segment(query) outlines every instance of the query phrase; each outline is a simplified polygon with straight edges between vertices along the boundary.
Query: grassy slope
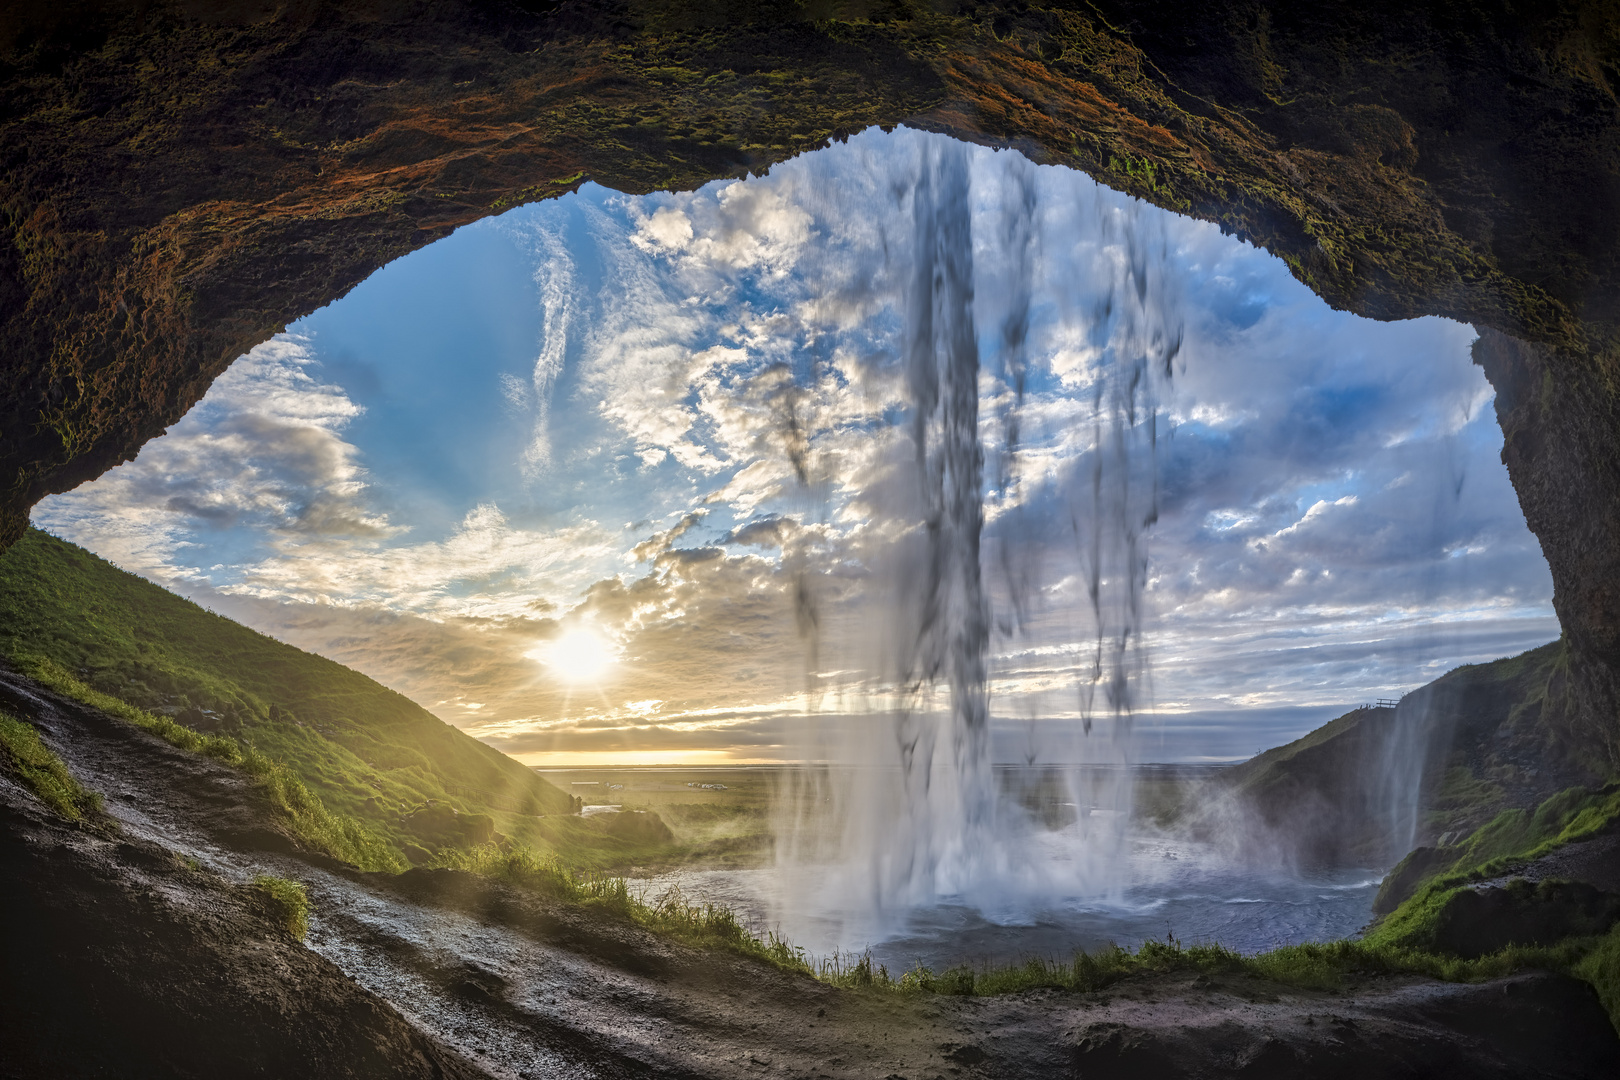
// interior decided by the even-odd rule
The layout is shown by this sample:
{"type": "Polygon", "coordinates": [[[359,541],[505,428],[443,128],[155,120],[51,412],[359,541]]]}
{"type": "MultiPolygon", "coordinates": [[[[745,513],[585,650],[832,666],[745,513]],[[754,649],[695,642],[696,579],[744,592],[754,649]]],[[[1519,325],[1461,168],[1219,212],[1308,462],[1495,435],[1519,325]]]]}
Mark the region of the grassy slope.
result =
{"type": "Polygon", "coordinates": [[[1355,853],[1367,840],[1354,834],[1358,822],[1372,822],[1381,807],[1362,804],[1369,796],[1361,779],[1382,767],[1384,734],[1393,723],[1426,722],[1429,726],[1428,768],[1424,779],[1420,841],[1468,834],[1509,809],[1529,810],[1570,785],[1593,785],[1607,779],[1605,764],[1584,757],[1542,721],[1543,706],[1568,662],[1560,640],[1511,658],[1457,668],[1405,698],[1400,715],[1384,709],[1357,709],[1287,745],[1274,748],[1226,772],[1222,781],[1270,822],[1296,828],[1303,819],[1322,832],[1317,844],[1355,853]]]}
{"type": "Polygon", "coordinates": [[[0,558],[0,653],[25,667],[37,657],[55,662],[98,690],[146,709],[187,707],[221,714],[214,724],[265,754],[281,760],[335,812],[360,819],[400,844],[413,840],[400,823],[401,812],[435,799],[468,814],[488,814],[502,834],[540,840],[535,815],[571,813],[570,797],[509,758],[449,726],[409,700],[351,669],[276,641],[209,612],[64,541],[32,529],[0,558]]]}

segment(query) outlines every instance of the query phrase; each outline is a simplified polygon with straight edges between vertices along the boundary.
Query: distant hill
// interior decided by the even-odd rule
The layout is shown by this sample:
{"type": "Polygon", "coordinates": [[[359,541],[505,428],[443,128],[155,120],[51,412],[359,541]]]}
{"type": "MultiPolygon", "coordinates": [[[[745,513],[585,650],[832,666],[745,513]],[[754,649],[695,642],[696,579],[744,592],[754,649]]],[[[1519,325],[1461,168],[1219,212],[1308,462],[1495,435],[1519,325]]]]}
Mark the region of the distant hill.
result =
{"type": "Polygon", "coordinates": [[[0,653],[16,661],[32,656],[53,660],[96,689],[200,730],[226,732],[283,761],[334,811],[367,821],[404,847],[485,840],[492,828],[515,839],[544,843],[537,816],[572,814],[575,800],[516,761],[455,729],[398,693],[347,667],[264,636],[124,571],[74,545],[33,528],[0,557],[0,653]]]}
{"type": "Polygon", "coordinates": [[[1303,861],[1386,865],[1404,855],[1410,845],[1444,843],[1465,836],[1506,810],[1533,808],[1568,787],[1599,784],[1607,778],[1601,764],[1580,753],[1543,715],[1550,695],[1555,694],[1568,660],[1561,640],[1514,657],[1460,667],[1408,695],[1395,708],[1359,707],[1287,745],[1267,751],[1225,772],[1220,783],[1229,813],[1233,803],[1247,816],[1245,826],[1206,810],[1207,828],[1254,828],[1256,841],[1286,848],[1303,861]]]}

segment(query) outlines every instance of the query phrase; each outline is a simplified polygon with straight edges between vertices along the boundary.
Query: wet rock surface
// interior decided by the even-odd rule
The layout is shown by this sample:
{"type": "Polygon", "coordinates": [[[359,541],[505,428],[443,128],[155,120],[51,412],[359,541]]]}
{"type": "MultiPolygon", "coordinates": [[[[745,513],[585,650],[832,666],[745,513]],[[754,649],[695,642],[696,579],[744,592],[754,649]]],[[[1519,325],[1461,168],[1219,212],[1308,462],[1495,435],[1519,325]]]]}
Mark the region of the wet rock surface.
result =
{"type": "Polygon", "coordinates": [[[1290,989],[1245,976],[1166,975],[1128,980],[1096,995],[1045,991],[990,998],[906,997],[846,992],[727,953],[692,950],[625,923],[460,872],[418,869],[396,876],[363,874],[294,850],[234,773],[6,674],[0,684],[8,709],[31,719],[80,778],[105,794],[116,837],[60,825],[11,782],[0,779],[0,858],[4,863],[5,986],[4,1075],[353,1075],[631,1077],[937,1077],[1165,1076],[1416,1075],[1609,1077],[1620,1067],[1620,1041],[1588,986],[1560,977],[1529,974],[1468,987],[1407,978],[1371,979],[1333,993],[1290,989]],[[248,883],[259,872],[304,881],[312,901],[308,943],[293,941],[248,883]]]}
{"type": "MultiPolygon", "coordinates": [[[[1513,870],[1511,876],[1533,882],[1548,880],[1569,880],[1583,882],[1606,893],[1620,894],[1620,830],[1610,830],[1589,838],[1563,846],[1513,870]]],[[[1495,885],[1504,884],[1509,878],[1503,877],[1486,883],[1495,885]]]]}
{"type": "Polygon", "coordinates": [[[1257,1000],[1244,1005],[1211,1001],[1197,1012],[1169,1005],[1147,1010],[1121,1010],[1116,1019],[1089,1022],[1074,1032],[1070,1062],[1080,1077],[1200,1076],[1394,1078],[1448,1076],[1509,1077],[1586,1075],[1590,1070],[1614,1067],[1595,1049],[1605,1037],[1586,1006],[1590,988],[1566,977],[1536,974],[1436,995],[1421,984],[1391,989],[1372,1000],[1346,1001],[1257,1000]],[[1548,1025],[1562,1026],[1577,1043],[1555,1046],[1544,1041],[1548,1025]],[[1436,1027],[1448,1031],[1446,1040],[1432,1038],[1436,1027]]]}
{"type": "Polygon", "coordinates": [[[1602,935],[1620,918],[1620,894],[1608,893],[1581,882],[1547,880],[1534,884],[1519,877],[1503,884],[1464,889],[1451,898],[1438,916],[1434,942],[1436,949],[1470,959],[1494,953],[1511,945],[1538,946],[1552,944],[1566,937],[1602,935]]]}
{"type": "Polygon", "coordinates": [[[193,868],[162,847],[143,840],[63,827],[4,778],[0,778],[0,933],[0,1074],[10,1077],[155,1077],[288,1076],[470,1078],[481,1074],[284,931],[262,893],[193,868]]]}

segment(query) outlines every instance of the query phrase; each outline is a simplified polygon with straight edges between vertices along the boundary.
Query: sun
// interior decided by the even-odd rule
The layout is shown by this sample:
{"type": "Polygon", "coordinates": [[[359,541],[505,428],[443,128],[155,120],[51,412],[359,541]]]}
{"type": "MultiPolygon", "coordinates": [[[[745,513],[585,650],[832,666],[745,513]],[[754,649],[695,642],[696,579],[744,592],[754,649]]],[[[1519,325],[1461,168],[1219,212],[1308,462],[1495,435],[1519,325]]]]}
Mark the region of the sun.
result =
{"type": "Polygon", "coordinates": [[[589,626],[575,626],[556,639],[539,646],[528,655],[546,665],[555,677],[565,682],[576,684],[593,684],[602,682],[618,662],[615,648],[612,642],[589,626]]]}

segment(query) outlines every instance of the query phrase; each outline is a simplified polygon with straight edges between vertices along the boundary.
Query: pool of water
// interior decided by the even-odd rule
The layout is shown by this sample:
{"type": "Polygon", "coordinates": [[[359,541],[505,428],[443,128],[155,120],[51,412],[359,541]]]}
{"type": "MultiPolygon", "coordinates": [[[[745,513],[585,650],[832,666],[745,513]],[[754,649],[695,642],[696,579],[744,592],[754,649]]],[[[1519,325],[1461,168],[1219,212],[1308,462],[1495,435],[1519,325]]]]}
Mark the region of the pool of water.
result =
{"type": "Polygon", "coordinates": [[[632,881],[648,900],[656,900],[676,887],[687,900],[723,904],[743,913],[755,928],[775,930],[816,957],[871,951],[873,959],[895,972],[923,964],[938,971],[957,964],[1000,964],[1038,956],[1067,960],[1077,949],[1093,950],[1111,944],[1137,948],[1143,941],[1173,938],[1183,944],[1216,943],[1247,954],[1285,945],[1353,937],[1371,918],[1371,906],[1384,871],[1355,867],[1307,871],[1239,865],[1198,843],[1161,838],[1139,838],[1130,843],[1115,882],[1105,890],[1063,893],[1062,889],[980,895],[973,902],[946,896],[934,904],[878,914],[841,902],[827,884],[837,872],[825,867],[742,870],[691,870],[632,881]]]}

